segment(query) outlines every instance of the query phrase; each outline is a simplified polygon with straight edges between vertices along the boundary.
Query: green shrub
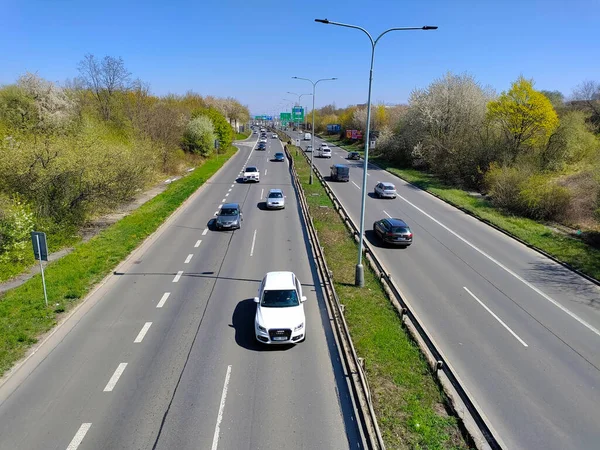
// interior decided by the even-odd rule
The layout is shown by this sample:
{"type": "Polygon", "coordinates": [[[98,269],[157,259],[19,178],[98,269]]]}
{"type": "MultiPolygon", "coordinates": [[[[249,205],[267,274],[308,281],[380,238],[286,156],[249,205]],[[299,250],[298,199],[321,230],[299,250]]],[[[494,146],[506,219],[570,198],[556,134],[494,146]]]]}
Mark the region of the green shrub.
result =
{"type": "Polygon", "coordinates": [[[486,174],[484,180],[485,186],[493,204],[498,207],[513,212],[520,213],[524,210],[520,195],[521,189],[527,178],[528,174],[524,171],[516,167],[499,166],[494,163],[486,174]]]}
{"type": "Polygon", "coordinates": [[[553,180],[549,180],[547,175],[540,174],[529,177],[523,185],[519,194],[521,203],[525,208],[526,215],[531,218],[538,220],[547,220],[560,221],[565,218],[567,212],[571,201],[571,193],[569,189],[563,186],[557,185],[553,180]]]}

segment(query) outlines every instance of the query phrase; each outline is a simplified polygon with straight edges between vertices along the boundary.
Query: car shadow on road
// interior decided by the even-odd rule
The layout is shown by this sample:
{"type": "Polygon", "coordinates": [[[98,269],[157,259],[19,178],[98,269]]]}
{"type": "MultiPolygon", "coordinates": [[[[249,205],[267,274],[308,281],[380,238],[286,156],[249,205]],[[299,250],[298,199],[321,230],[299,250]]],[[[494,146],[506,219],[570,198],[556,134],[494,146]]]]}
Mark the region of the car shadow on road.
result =
{"type": "Polygon", "coordinates": [[[261,344],[255,340],[254,324],[256,311],[256,304],[252,298],[241,301],[237,304],[232,316],[232,326],[235,330],[235,342],[241,347],[253,351],[284,351],[293,347],[293,345],[269,345],[261,344]]]}
{"type": "Polygon", "coordinates": [[[374,230],[365,230],[365,238],[371,246],[379,248],[389,248],[389,246],[384,243],[375,232],[374,230]]]}

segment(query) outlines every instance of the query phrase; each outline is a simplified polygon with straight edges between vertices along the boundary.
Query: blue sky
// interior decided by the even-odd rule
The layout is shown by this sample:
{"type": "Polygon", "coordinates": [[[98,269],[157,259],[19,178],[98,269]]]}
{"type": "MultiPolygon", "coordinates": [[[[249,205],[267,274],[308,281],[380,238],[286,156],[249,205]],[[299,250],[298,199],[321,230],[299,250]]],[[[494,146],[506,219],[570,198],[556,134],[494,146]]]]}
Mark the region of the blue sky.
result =
{"type": "MultiPolygon", "coordinates": [[[[319,84],[317,90],[316,107],[332,103],[339,107],[366,102],[370,48],[367,38],[360,31],[315,23],[315,17],[360,25],[375,35],[390,27],[438,25],[438,31],[404,31],[387,34],[378,44],[375,58],[373,102],[405,103],[412,89],[425,86],[448,71],[471,73],[482,83],[499,91],[506,90],[519,75],[534,79],[538,89],[559,90],[568,95],[577,84],[586,79],[600,80],[600,0],[540,1],[535,0],[507,1],[476,0],[462,1],[347,1],[307,0],[295,2],[264,0],[257,2],[231,0],[209,1],[112,1],[92,2],[81,0],[12,1],[0,0],[0,84],[12,83],[24,71],[36,72],[44,78],[60,82],[77,75],[77,64],[85,54],[121,56],[134,76],[148,82],[154,94],[183,93],[191,89],[203,95],[234,96],[257,114],[278,112],[283,98],[295,98],[285,92],[311,93],[311,84],[290,77],[322,78],[339,77],[338,81],[319,84]]],[[[302,103],[311,102],[310,97],[304,97],[302,103]]]]}

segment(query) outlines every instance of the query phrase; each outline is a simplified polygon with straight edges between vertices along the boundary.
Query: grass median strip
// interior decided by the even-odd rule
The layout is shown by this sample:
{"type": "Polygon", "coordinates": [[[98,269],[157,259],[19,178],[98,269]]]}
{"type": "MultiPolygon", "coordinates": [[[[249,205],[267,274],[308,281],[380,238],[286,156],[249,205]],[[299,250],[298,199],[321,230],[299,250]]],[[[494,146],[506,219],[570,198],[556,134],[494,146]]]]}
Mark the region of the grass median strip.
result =
{"type": "Polygon", "coordinates": [[[78,244],[73,252],[63,258],[48,265],[45,271],[49,308],[45,307],[43,298],[41,276],[37,275],[21,286],[5,293],[0,299],[0,376],[11,367],[41,335],[55,326],[61,314],[68,311],[87,295],[91,288],[103,278],[161,224],[173,212],[235,153],[236,149],[232,147],[224,154],[211,157],[187,176],[171,184],[167,190],[152,199],[130,214],[85,243],[78,244]]]}
{"type": "Polygon", "coordinates": [[[311,215],[333,277],[336,291],[345,307],[345,315],[358,355],[365,358],[366,373],[373,395],[375,408],[387,449],[464,449],[468,448],[459,428],[457,419],[446,413],[444,394],[436,383],[427,363],[417,346],[404,329],[401,321],[378,280],[367,265],[365,271],[365,288],[354,287],[354,275],[357,247],[319,182],[309,185],[309,165],[301,154],[296,154],[296,147],[290,147],[296,167],[304,188],[311,215]]]}

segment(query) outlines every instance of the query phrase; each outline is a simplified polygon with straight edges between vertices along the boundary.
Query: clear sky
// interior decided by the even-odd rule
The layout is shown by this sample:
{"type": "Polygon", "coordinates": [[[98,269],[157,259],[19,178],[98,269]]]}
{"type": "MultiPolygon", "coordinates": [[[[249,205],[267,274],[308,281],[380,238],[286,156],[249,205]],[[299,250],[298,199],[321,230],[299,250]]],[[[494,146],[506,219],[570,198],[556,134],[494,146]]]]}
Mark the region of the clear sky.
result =
{"type": "MultiPolygon", "coordinates": [[[[203,95],[232,96],[248,106],[256,114],[279,112],[283,98],[294,99],[287,91],[302,93],[313,91],[309,83],[290,79],[294,76],[313,78],[339,77],[338,81],[318,84],[316,107],[334,103],[339,107],[366,102],[370,48],[367,37],[359,31],[315,23],[316,17],[363,26],[375,35],[390,27],[438,25],[437,31],[403,31],[387,34],[377,46],[374,71],[373,102],[405,103],[412,89],[425,86],[448,71],[472,74],[482,83],[502,92],[521,74],[535,80],[537,89],[559,90],[568,96],[575,85],[586,79],[600,80],[600,0],[505,0],[385,1],[325,0],[279,1],[197,0],[192,2],[173,0],[105,0],[98,2],[79,0],[0,0],[0,84],[12,83],[22,72],[32,71],[49,80],[61,82],[77,75],[77,64],[85,54],[121,56],[134,76],[148,82],[154,94],[181,93],[192,90],[203,95]]],[[[302,102],[310,104],[310,97],[303,97],[302,102]]]]}

